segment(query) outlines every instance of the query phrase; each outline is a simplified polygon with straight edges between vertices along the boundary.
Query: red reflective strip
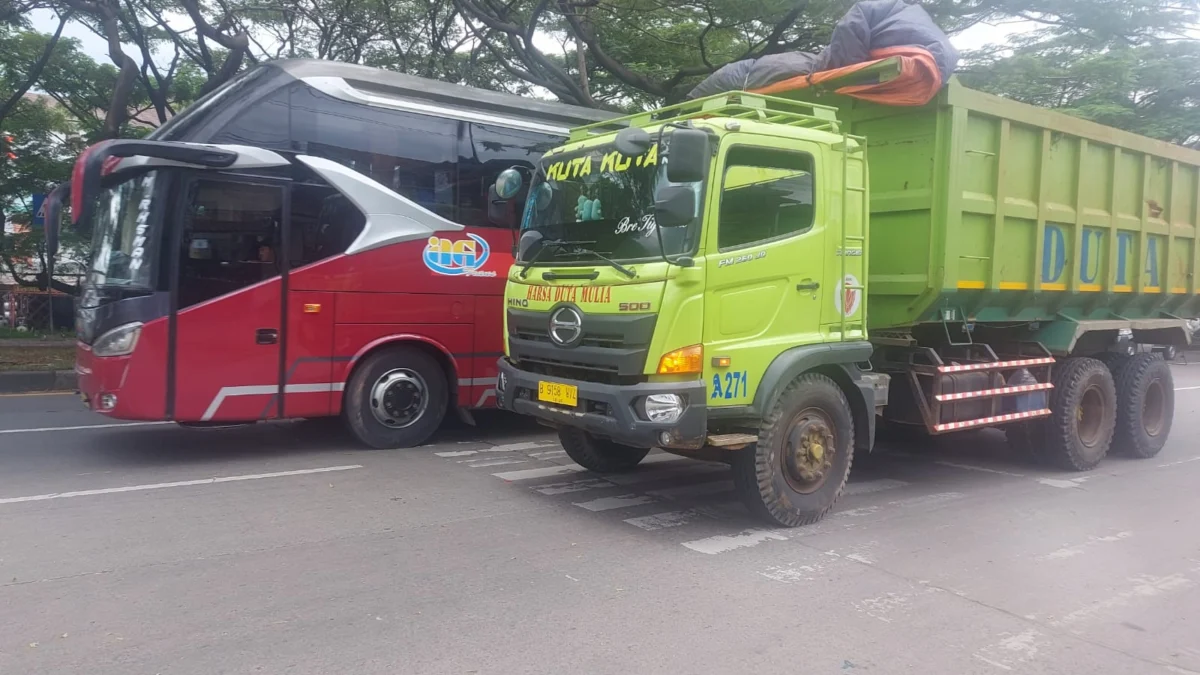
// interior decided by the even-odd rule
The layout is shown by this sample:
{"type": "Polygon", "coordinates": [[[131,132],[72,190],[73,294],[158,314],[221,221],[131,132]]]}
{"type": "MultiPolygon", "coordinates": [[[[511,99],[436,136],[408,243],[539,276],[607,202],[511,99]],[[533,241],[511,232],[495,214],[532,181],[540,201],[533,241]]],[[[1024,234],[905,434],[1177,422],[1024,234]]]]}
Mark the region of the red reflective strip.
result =
{"type": "Polygon", "coordinates": [[[940,402],[951,401],[1021,393],[1033,391],[1047,390],[1053,388],[1053,384],[1047,383],[1040,383],[1032,385],[1023,385],[967,392],[935,395],[935,399],[940,402]]]}
{"type": "Polygon", "coordinates": [[[1054,363],[1055,359],[1051,357],[1043,358],[1011,361],[961,365],[941,366],[937,369],[941,373],[949,373],[1024,367],[1028,366],[1047,365],[1054,363]]]}
{"type": "Polygon", "coordinates": [[[938,432],[951,431],[974,427],[990,425],[1038,417],[1044,417],[1053,413],[1049,408],[1035,411],[1016,413],[973,420],[949,423],[936,425],[934,429],[938,432]]]}

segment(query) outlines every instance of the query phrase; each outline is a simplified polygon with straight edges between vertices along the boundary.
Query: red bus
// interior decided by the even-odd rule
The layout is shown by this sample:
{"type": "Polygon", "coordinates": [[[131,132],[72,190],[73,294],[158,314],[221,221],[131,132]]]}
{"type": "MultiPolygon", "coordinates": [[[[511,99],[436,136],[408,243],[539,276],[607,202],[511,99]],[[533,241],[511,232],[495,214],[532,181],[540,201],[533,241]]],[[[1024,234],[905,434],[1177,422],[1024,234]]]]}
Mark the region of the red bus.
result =
{"type": "Polygon", "coordinates": [[[268,63],[238,77],[169,121],[145,140],[114,140],[95,145],[79,158],[71,183],[54,192],[51,208],[57,211],[69,192],[75,226],[92,232],[92,259],[77,311],[79,389],[89,408],[114,418],[220,424],[341,415],[358,439],[372,447],[407,447],[426,441],[450,409],[467,410],[493,405],[497,360],[503,350],[503,292],[521,206],[496,200],[493,184],[499,172],[514,165],[530,167],[574,126],[608,118],[607,113],[431,81],[364,67],[324,61],[288,60],[268,63]]]}

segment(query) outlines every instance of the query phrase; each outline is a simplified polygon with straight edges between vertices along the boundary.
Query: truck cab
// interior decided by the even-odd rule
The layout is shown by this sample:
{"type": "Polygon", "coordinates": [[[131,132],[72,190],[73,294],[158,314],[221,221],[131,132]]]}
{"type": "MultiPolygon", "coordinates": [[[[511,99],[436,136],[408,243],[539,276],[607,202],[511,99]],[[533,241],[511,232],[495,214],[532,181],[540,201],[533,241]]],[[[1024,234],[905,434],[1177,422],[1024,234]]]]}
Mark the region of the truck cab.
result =
{"type": "Polygon", "coordinates": [[[783,471],[767,471],[768,490],[751,489],[753,507],[777,522],[794,525],[819,519],[842,489],[855,447],[868,449],[873,441],[875,410],[887,397],[887,377],[866,370],[872,351],[866,332],[867,172],[863,140],[842,133],[833,108],[743,94],[716,97],[574,130],[569,143],[547,154],[532,176],[514,170],[497,180],[497,194],[513,193],[530,181],[515,263],[506,288],[506,356],[501,360],[497,388],[499,405],[558,428],[564,448],[583,467],[601,472],[630,470],[654,447],[690,456],[731,461],[740,483],[757,485],[761,478],[754,446],[775,448],[783,471]],[[787,399],[788,419],[781,419],[780,400],[787,399]]]}

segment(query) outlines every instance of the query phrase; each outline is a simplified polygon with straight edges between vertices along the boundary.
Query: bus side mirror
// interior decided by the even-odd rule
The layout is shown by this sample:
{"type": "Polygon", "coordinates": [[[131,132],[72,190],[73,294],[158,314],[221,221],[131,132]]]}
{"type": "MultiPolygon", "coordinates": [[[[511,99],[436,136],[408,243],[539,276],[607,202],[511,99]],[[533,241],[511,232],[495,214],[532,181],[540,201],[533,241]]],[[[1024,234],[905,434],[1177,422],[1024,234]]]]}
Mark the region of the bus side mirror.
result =
{"type": "Polygon", "coordinates": [[[673,183],[693,183],[704,179],[706,175],[709,155],[709,139],[707,133],[699,129],[676,128],[670,136],[669,151],[667,161],[667,180],[673,183]]]}
{"type": "Polygon", "coordinates": [[[492,188],[497,197],[502,200],[510,200],[517,196],[520,192],[523,186],[523,178],[518,170],[514,168],[510,168],[503,171],[499,174],[492,188]]]}
{"type": "Polygon", "coordinates": [[[656,197],[654,209],[656,225],[660,227],[678,227],[687,225],[695,218],[696,196],[692,187],[671,185],[659,189],[656,197]]]}

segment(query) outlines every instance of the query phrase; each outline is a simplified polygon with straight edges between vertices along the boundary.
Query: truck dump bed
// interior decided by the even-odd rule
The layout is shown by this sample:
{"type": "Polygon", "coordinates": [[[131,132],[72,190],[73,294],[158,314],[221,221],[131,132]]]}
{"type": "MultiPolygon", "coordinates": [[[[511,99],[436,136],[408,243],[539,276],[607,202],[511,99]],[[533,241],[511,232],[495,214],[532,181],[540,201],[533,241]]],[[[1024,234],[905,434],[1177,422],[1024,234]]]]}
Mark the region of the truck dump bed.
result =
{"type": "Polygon", "coordinates": [[[945,308],[982,322],[1042,321],[1064,316],[1075,320],[1191,316],[1200,312],[1196,272],[1200,264],[1197,229],[1200,224],[1200,152],[968,89],[953,80],[930,104],[919,108],[888,107],[810,90],[776,94],[839,107],[845,132],[867,137],[871,203],[868,318],[871,329],[897,328],[941,320],[945,308]]]}

